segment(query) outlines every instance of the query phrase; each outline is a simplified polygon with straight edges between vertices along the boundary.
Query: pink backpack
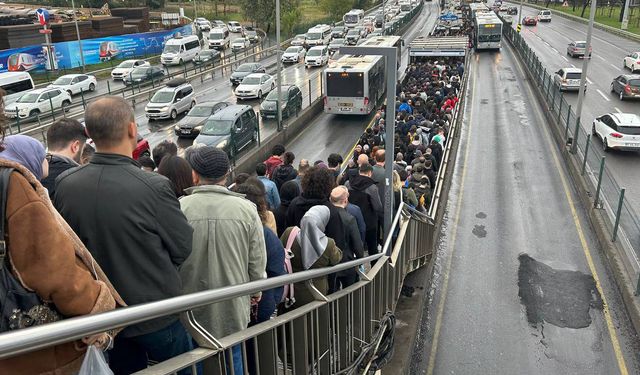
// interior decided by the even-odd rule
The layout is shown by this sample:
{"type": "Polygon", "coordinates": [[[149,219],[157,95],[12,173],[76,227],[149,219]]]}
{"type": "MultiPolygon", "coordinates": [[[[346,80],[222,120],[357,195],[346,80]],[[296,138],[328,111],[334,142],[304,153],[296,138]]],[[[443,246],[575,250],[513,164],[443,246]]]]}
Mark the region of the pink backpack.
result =
{"type": "MultiPolygon", "coordinates": [[[[286,245],[284,249],[285,268],[288,274],[292,274],[293,272],[291,263],[291,259],[294,255],[291,249],[298,234],[299,234],[300,230],[297,226],[294,226],[290,232],[287,241],[286,245]]],[[[285,284],[281,302],[285,303],[284,304],[285,308],[289,308],[295,304],[294,289],[294,284],[285,284]]]]}

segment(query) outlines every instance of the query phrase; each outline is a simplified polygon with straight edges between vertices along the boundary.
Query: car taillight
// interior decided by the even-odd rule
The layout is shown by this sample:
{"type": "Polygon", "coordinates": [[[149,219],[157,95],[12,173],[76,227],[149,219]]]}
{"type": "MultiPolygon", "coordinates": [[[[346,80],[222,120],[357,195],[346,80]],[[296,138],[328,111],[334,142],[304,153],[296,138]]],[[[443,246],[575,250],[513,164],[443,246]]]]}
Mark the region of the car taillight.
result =
{"type": "Polygon", "coordinates": [[[370,98],[366,97],[364,99],[364,104],[366,107],[369,103],[369,99],[370,98]]]}
{"type": "Polygon", "coordinates": [[[624,91],[628,93],[631,92],[631,88],[629,84],[628,84],[624,87],[624,91]]]}
{"type": "Polygon", "coordinates": [[[609,135],[615,138],[623,138],[623,135],[619,133],[613,132],[615,133],[612,133],[609,135]]]}

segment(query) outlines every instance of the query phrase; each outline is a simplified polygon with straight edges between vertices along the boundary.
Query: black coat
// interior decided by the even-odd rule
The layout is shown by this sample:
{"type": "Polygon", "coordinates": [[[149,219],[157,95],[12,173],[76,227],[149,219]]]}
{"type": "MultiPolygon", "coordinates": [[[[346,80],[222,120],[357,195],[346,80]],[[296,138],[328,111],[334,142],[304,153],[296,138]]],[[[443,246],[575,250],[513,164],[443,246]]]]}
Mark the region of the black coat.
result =
{"type": "Polygon", "coordinates": [[[286,182],[292,180],[296,178],[298,174],[296,170],[293,166],[281,164],[275,168],[271,175],[271,179],[276,185],[279,192],[282,185],[286,182]]]}
{"type": "Polygon", "coordinates": [[[331,204],[328,199],[313,199],[300,196],[292,200],[287,211],[286,227],[296,226],[300,227],[300,222],[305,213],[312,207],[318,205],[322,205],[327,206],[330,210],[330,218],[325,230],[325,234],[334,240],[339,249],[343,249],[346,245],[346,238],[343,224],[336,207],[331,204]]]}
{"type": "MultiPolygon", "coordinates": [[[[137,162],[126,156],[112,154],[96,153],[89,164],[65,172],[58,177],[54,205],[89,250],[127,304],[132,305],[174,297],[182,294],[181,280],[177,269],[191,253],[193,231],[182,211],[169,180],[162,175],[141,170],[137,162]]],[[[177,320],[177,316],[168,316],[128,327],[121,334],[135,336],[156,331],[165,327],[177,320]]]]}
{"type": "Polygon", "coordinates": [[[369,177],[361,175],[359,175],[349,180],[349,201],[361,209],[365,222],[367,230],[369,231],[377,228],[379,215],[381,217],[383,213],[383,209],[378,190],[375,181],[369,177]]]}
{"type": "Polygon", "coordinates": [[[42,185],[47,189],[50,197],[53,200],[55,193],[55,182],[57,177],[65,171],[72,168],[79,166],[79,164],[74,161],[67,158],[56,155],[53,155],[50,163],[49,164],[49,173],[46,178],[41,180],[42,185]]]}

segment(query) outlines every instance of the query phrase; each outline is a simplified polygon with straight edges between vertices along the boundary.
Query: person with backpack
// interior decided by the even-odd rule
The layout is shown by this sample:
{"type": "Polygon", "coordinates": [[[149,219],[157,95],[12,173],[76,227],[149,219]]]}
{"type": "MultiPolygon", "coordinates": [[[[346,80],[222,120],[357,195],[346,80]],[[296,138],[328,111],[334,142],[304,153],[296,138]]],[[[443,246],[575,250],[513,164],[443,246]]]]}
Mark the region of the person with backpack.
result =
{"type": "Polygon", "coordinates": [[[298,175],[298,173],[294,167],[293,168],[293,163],[295,159],[295,156],[293,152],[288,151],[284,153],[282,158],[283,162],[282,164],[276,167],[271,175],[271,179],[275,184],[279,193],[281,189],[283,184],[291,180],[295,180],[298,175]]]}
{"type": "Polygon", "coordinates": [[[351,202],[360,208],[365,221],[366,228],[365,239],[369,255],[376,254],[378,251],[377,247],[378,231],[378,219],[383,213],[383,209],[376,183],[372,178],[373,169],[370,164],[366,163],[360,165],[359,174],[348,181],[345,185],[348,189],[351,202]]]}
{"type": "Polygon", "coordinates": [[[429,179],[427,175],[422,175],[418,184],[415,188],[415,193],[417,197],[418,201],[418,210],[426,213],[430,205],[431,201],[431,188],[429,179]]]}

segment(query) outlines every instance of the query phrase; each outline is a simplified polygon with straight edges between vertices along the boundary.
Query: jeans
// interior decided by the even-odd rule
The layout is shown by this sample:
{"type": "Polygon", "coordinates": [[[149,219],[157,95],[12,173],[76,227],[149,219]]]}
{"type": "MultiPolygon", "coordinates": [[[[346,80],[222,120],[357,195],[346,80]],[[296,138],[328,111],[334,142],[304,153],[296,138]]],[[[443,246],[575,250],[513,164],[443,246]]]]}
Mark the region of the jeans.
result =
{"type": "MultiPolygon", "coordinates": [[[[139,336],[131,337],[116,336],[115,340],[114,347],[109,353],[109,364],[111,369],[115,375],[127,375],[147,368],[147,362],[150,360],[161,362],[183,353],[187,352],[193,349],[192,339],[178,319],[174,323],[158,331],[139,336]]],[[[179,371],[178,375],[191,375],[191,368],[179,371]]]]}

